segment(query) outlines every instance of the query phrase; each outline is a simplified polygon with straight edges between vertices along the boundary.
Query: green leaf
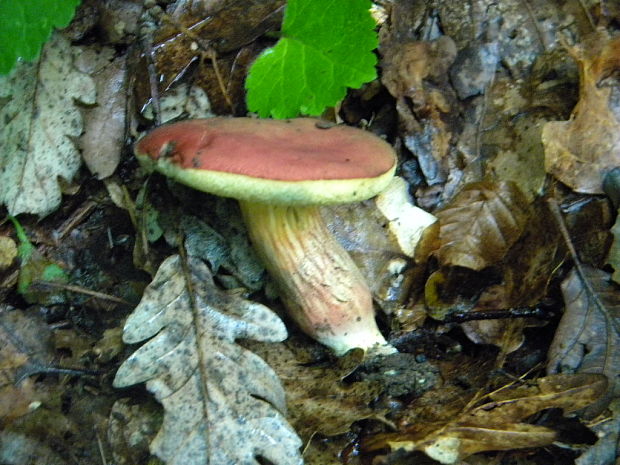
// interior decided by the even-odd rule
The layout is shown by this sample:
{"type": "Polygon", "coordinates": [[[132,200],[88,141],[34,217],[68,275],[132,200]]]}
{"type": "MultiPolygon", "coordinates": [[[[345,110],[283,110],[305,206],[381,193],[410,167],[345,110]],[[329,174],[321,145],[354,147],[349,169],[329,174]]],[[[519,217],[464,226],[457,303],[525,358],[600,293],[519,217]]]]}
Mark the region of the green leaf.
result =
{"type": "Polygon", "coordinates": [[[35,282],[47,282],[64,283],[68,282],[68,277],[64,270],[57,264],[52,262],[48,259],[39,253],[33,244],[29,240],[25,230],[15,217],[9,216],[9,220],[13,223],[19,243],[18,250],[18,254],[21,260],[20,271],[18,279],[17,290],[29,304],[38,303],[45,305],[55,303],[60,303],[64,301],[64,297],[61,292],[54,289],[50,290],[43,290],[33,289],[32,284],[35,282]]]}
{"type": "Polygon", "coordinates": [[[35,248],[29,240],[25,231],[22,226],[16,218],[12,216],[7,217],[13,224],[16,231],[16,235],[19,242],[18,251],[18,255],[22,262],[25,262],[29,260],[35,250],[35,248]]]}
{"type": "Polygon", "coordinates": [[[248,108],[263,117],[288,118],[299,114],[320,115],[326,107],[334,105],[345,96],[347,87],[358,88],[363,84],[376,78],[376,57],[373,53],[379,42],[374,30],[376,25],[370,13],[371,2],[367,0],[289,0],[282,25],[282,37],[276,45],[262,53],[251,68],[246,83],[248,108]]]}
{"type": "Polygon", "coordinates": [[[49,38],[54,28],[61,28],[67,26],[73,17],[76,7],[81,0],[0,0],[0,58],[0,75],[9,73],[18,59],[29,61],[37,58],[43,45],[49,38]]]}

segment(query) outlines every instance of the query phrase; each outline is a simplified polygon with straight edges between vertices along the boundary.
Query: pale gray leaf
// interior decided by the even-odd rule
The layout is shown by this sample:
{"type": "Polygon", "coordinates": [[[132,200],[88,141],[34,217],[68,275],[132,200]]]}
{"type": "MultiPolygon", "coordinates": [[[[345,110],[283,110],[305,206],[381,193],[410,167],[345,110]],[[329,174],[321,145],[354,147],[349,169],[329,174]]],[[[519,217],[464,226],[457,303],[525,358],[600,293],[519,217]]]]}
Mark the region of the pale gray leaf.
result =
{"type": "Polygon", "coordinates": [[[147,287],[142,300],[126,322],[124,336],[125,342],[136,342],[152,338],[126,360],[118,370],[114,383],[118,388],[145,381],[148,388],[163,405],[165,414],[161,430],[151,445],[151,450],[170,465],[234,465],[258,465],[257,457],[263,457],[278,465],[300,465],[302,461],[299,449],[301,441],[283,417],[286,403],[284,391],[276,374],[261,358],[235,343],[237,338],[248,338],[263,341],[280,341],[287,337],[286,329],[280,319],[266,307],[226,293],[215,287],[209,270],[203,262],[195,258],[188,258],[188,273],[191,277],[191,295],[188,289],[180,257],[174,255],[163,262],[151,284],[147,287]]]}
{"type": "Polygon", "coordinates": [[[37,63],[21,63],[10,75],[0,77],[0,101],[6,102],[0,109],[0,119],[3,123],[0,127],[0,204],[5,204],[10,214],[29,213],[45,215],[57,208],[61,200],[61,191],[57,181],[59,177],[70,182],[80,166],[82,160],[73,140],[81,134],[83,128],[81,114],[75,104],[76,100],[86,103],[95,103],[95,87],[91,78],[73,67],[73,49],[69,41],[57,33],[45,46],[37,63]]]}

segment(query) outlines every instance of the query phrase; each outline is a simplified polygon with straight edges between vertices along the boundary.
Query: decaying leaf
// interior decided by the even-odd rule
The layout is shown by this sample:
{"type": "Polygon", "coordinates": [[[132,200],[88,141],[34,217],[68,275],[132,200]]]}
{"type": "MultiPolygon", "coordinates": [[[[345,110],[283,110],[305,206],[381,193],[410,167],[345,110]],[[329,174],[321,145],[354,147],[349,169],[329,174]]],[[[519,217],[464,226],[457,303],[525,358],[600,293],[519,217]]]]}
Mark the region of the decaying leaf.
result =
{"type": "MultiPolygon", "coordinates": [[[[541,198],[532,203],[533,214],[529,217],[523,233],[517,242],[513,245],[501,264],[502,282],[488,287],[483,291],[471,311],[489,311],[536,306],[544,299],[547,292],[548,285],[554,272],[564,258],[564,251],[560,243],[560,235],[550,213],[545,200],[541,198]]],[[[519,348],[524,339],[523,327],[540,324],[540,320],[524,319],[487,319],[462,323],[462,328],[470,339],[477,343],[493,344],[501,348],[503,353],[509,353],[519,348]]]]}
{"type": "Polygon", "coordinates": [[[475,270],[480,270],[501,260],[522,233],[528,217],[529,207],[524,196],[516,185],[510,181],[497,184],[489,182],[479,182],[466,185],[453,199],[447,207],[437,213],[440,223],[440,240],[441,244],[438,254],[440,263],[445,266],[458,266],[475,270]]]}
{"type": "Polygon", "coordinates": [[[17,433],[12,431],[0,431],[0,460],[2,463],[13,464],[38,463],[49,465],[68,465],[69,461],[62,458],[61,454],[54,450],[56,448],[41,441],[24,434],[17,433]]]}
{"type": "Polygon", "coordinates": [[[286,389],[291,422],[305,443],[316,433],[330,436],[344,433],[350,429],[350,425],[355,421],[371,417],[375,414],[368,404],[379,394],[380,388],[375,382],[359,382],[346,386],[341,380],[351,373],[363,361],[363,352],[359,350],[350,352],[335,364],[317,367],[306,366],[293,350],[285,348],[274,349],[270,347],[257,348],[262,355],[277,372],[286,389]]]}
{"type": "Polygon", "coordinates": [[[551,345],[549,349],[547,371],[551,373],[565,372],[596,373],[607,376],[609,385],[605,395],[594,405],[588,409],[588,416],[595,416],[608,405],[611,399],[620,395],[620,380],[618,376],[618,367],[620,367],[620,292],[607,273],[587,267],[583,267],[586,276],[582,276],[574,269],[561,285],[566,308],[551,345]]]}
{"type": "Polygon", "coordinates": [[[26,314],[18,310],[2,305],[0,309],[0,360],[0,425],[27,413],[32,402],[41,397],[41,393],[37,391],[34,383],[28,374],[36,371],[52,358],[52,349],[49,330],[45,324],[35,316],[26,314]]]}
{"type": "Polygon", "coordinates": [[[614,105],[612,96],[613,86],[600,84],[620,68],[620,36],[610,39],[599,32],[583,44],[569,49],[570,54],[578,61],[580,72],[580,97],[569,121],[548,122],[543,129],[542,137],[545,148],[545,165],[548,172],[578,192],[594,194],[601,194],[604,173],[616,165],[620,159],[620,122],[616,116],[618,110],[610,107],[614,105]]]}
{"type": "Polygon", "coordinates": [[[123,465],[146,464],[149,460],[149,444],[159,428],[159,421],[158,406],[155,402],[145,403],[136,403],[128,398],[116,401],[111,409],[108,422],[107,439],[111,447],[112,457],[116,465],[123,465]]]}
{"type": "MultiPolygon", "coordinates": [[[[524,340],[523,330],[526,322],[522,319],[484,319],[465,322],[461,325],[462,329],[469,339],[478,344],[492,344],[500,348],[502,354],[510,353],[518,349],[522,344],[524,340]]],[[[507,290],[503,285],[491,285],[481,295],[472,311],[490,311],[511,308],[511,304],[506,294],[507,290]]]]}
{"type": "Polygon", "coordinates": [[[234,342],[239,338],[267,341],[280,341],[287,337],[286,330],[279,318],[266,307],[220,291],[215,286],[208,268],[200,260],[190,257],[185,271],[180,256],[171,256],[162,263],[153,281],[148,287],[141,302],[127,320],[123,338],[126,343],[135,343],[152,338],[123,363],[116,375],[114,386],[121,387],[146,381],[147,387],[163,405],[165,413],[162,428],[151,445],[151,450],[169,465],[240,464],[257,464],[256,457],[264,457],[276,465],[301,464],[299,449],[301,442],[282,414],[286,409],[284,392],[275,373],[262,359],[234,342]]]}
{"type": "Polygon", "coordinates": [[[58,183],[59,177],[70,181],[80,167],[80,156],[73,139],[82,133],[82,117],[74,102],[78,100],[84,103],[94,103],[95,87],[91,78],[73,68],[73,50],[69,41],[58,33],[45,47],[38,62],[33,64],[21,63],[9,76],[0,78],[0,100],[4,102],[0,110],[0,118],[3,122],[0,132],[0,203],[5,204],[10,214],[29,213],[45,215],[57,208],[61,200],[61,192],[58,183]]]}
{"type": "Polygon", "coordinates": [[[553,375],[533,381],[527,381],[520,385],[499,390],[491,395],[491,400],[485,403],[472,404],[449,421],[422,422],[406,427],[402,432],[381,434],[365,439],[362,444],[362,449],[366,451],[378,450],[388,447],[392,449],[421,450],[434,459],[445,464],[455,463],[477,452],[537,447],[551,444],[558,435],[550,428],[523,423],[521,421],[539,411],[550,408],[560,408],[568,412],[586,407],[600,397],[605,390],[607,383],[602,375],[553,375]]]}
{"type": "MultiPolygon", "coordinates": [[[[174,120],[178,118],[188,119],[195,118],[206,118],[214,116],[208,96],[202,88],[196,85],[189,85],[182,83],[161,93],[159,100],[160,119],[162,123],[174,120]]],[[[148,119],[154,119],[153,108],[152,102],[145,107],[142,113],[148,119]]]]}
{"type": "MultiPolygon", "coordinates": [[[[381,65],[383,70],[381,81],[397,100],[396,109],[405,131],[403,141],[406,146],[415,156],[428,184],[433,185],[445,182],[450,174],[449,150],[453,135],[453,127],[448,123],[450,114],[455,112],[455,98],[453,90],[448,84],[448,70],[456,55],[456,46],[450,37],[444,35],[433,41],[416,41],[401,39],[400,29],[396,24],[390,32],[392,37],[381,45],[380,50],[383,57],[381,65]]],[[[408,23],[405,28],[411,29],[408,23]]]]}
{"type": "Polygon", "coordinates": [[[17,247],[14,241],[10,237],[6,236],[0,236],[0,271],[7,269],[13,262],[13,261],[17,255],[17,247]]]}
{"type": "Polygon", "coordinates": [[[96,70],[93,75],[96,83],[98,105],[86,111],[85,116],[84,133],[80,140],[85,164],[98,179],[103,179],[113,174],[120,160],[121,151],[125,140],[125,121],[127,102],[127,94],[126,90],[127,74],[125,56],[108,62],[105,55],[99,59],[101,69],[96,70]]]}
{"type": "Polygon", "coordinates": [[[617,463],[617,449],[620,439],[620,399],[614,399],[609,406],[611,413],[610,417],[606,421],[602,421],[592,426],[592,430],[596,433],[598,439],[596,443],[583,452],[581,456],[576,459],[576,465],[596,465],[617,463]]]}

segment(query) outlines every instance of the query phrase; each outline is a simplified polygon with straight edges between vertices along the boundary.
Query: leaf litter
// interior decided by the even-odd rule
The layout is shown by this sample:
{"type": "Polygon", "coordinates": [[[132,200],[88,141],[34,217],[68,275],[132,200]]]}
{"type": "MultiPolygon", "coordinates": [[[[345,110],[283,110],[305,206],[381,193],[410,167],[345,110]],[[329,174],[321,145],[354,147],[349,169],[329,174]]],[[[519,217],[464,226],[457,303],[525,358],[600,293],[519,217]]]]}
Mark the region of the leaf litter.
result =
{"type": "MultiPolygon", "coordinates": [[[[462,234],[477,247],[461,246],[463,260],[439,262],[441,241],[434,244],[435,254],[421,266],[391,246],[384,250],[372,235],[359,234],[355,252],[371,271],[373,284],[407,292],[387,304],[379,299],[381,327],[405,354],[441,367],[443,383],[424,394],[393,395],[345,375],[358,361],[355,356],[338,362],[296,333],[295,326],[286,322],[293,338],[284,345],[264,341],[267,353],[298,343],[309,355],[279,363],[264,355],[285,384],[289,419],[303,438],[315,434],[303,457],[307,464],[363,463],[376,453],[355,452],[355,445],[386,434],[407,435],[404,448],[428,448],[445,459],[502,446],[505,432],[542,442],[559,432],[552,426],[540,426],[541,412],[526,426],[512,420],[501,400],[481,397],[466,409],[472,391],[489,392],[487,382],[497,387],[497,368],[522,379],[522,385],[541,389],[541,368],[563,306],[559,287],[570,269],[555,227],[541,204],[541,193],[564,201],[568,227],[585,261],[600,269],[608,255],[612,216],[591,206],[605,204],[606,198],[578,195],[581,181],[596,186],[615,161],[605,131],[616,123],[603,115],[617,115],[613,20],[618,8],[595,9],[568,4],[561,10],[554,5],[506,0],[486,8],[440,2],[432,12],[426,2],[381,2],[380,11],[382,78],[349,95],[337,110],[336,121],[366,127],[387,137],[399,152],[403,175],[416,204],[436,214],[460,204],[462,213],[450,237],[458,243],[462,234]],[[447,315],[455,310],[510,315],[511,307],[551,309],[545,319],[515,317],[474,323],[501,323],[466,330],[476,346],[461,333],[464,325],[439,321],[444,316],[432,313],[434,303],[447,315]],[[559,152],[563,161],[588,159],[597,169],[571,180],[571,170],[550,173],[568,187],[545,178],[545,169],[559,152]],[[477,423],[472,440],[462,438],[466,411],[500,423],[494,433],[482,434],[477,423]],[[585,39],[593,18],[613,32],[592,48],[585,39]],[[542,148],[541,129],[549,120],[572,128],[567,142],[556,137],[567,132],[547,130],[552,144],[542,148]],[[576,64],[596,71],[580,85],[598,98],[581,99],[570,120],[580,84],[576,64]],[[557,37],[568,32],[585,52],[572,62],[557,37]],[[480,211],[457,197],[474,185],[487,197],[480,211]],[[467,87],[475,87],[478,94],[460,99],[448,77],[451,73],[467,87]],[[524,194],[521,200],[498,201],[505,193],[504,181],[511,181],[524,194]],[[499,63],[493,75],[480,59],[491,45],[499,63]],[[440,396],[453,389],[461,398],[455,409],[440,396]],[[590,128],[587,115],[595,114],[603,124],[590,128]],[[433,403],[432,415],[425,415],[423,399],[433,403]],[[295,408],[310,399],[313,409],[295,408]],[[387,49],[386,30],[394,43],[387,49]],[[418,438],[415,427],[429,433],[418,438]],[[464,7],[470,21],[463,21],[464,7]],[[325,398],[311,398],[318,391],[325,398]]],[[[62,414],[51,420],[41,416],[41,407],[12,421],[0,444],[30,449],[53,463],[100,463],[99,455],[90,453],[96,436],[75,432],[97,430],[102,445],[98,453],[118,463],[140,463],[148,461],[146,448],[159,426],[160,411],[137,387],[127,391],[109,389],[112,372],[132,347],[119,354],[119,325],[127,310],[71,305],[62,302],[30,305],[27,310],[61,316],[48,319],[57,338],[56,356],[87,363],[106,373],[96,382],[73,377],[32,377],[36,390],[56,382],[64,392],[62,404],[54,393],[42,405],[62,414]],[[60,447],[49,448],[41,429],[47,429],[60,447]],[[74,329],[88,321],[96,336],[74,329]],[[111,409],[120,394],[130,396],[111,409]]],[[[166,8],[176,20],[156,31],[156,59],[163,97],[174,96],[164,106],[169,115],[177,117],[205,113],[245,115],[243,81],[250,63],[272,40],[263,33],[278,30],[283,2],[260,5],[244,0],[225,2],[173,2],[166,8]],[[196,52],[195,39],[178,30],[178,23],[187,29],[198,25],[207,36],[217,58],[196,52]],[[215,76],[215,60],[220,67],[221,84],[215,76]],[[228,13],[245,19],[231,22],[228,13]]],[[[155,179],[155,198],[175,194],[148,211],[147,268],[154,274],[160,260],[181,244],[210,263],[216,281],[229,289],[242,286],[278,311],[280,306],[269,291],[264,293],[261,269],[252,267],[243,230],[235,228],[235,209],[155,179]]],[[[120,256],[130,256],[135,232],[110,221],[101,211],[110,208],[106,193],[77,173],[81,193],[65,196],[62,208],[36,226],[24,218],[27,229],[66,230],[69,246],[48,241],[45,234],[33,236],[33,242],[48,251],[63,247],[68,274],[81,283],[104,283],[119,270],[101,272],[104,282],[91,275],[107,255],[120,264],[120,256]],[[97,202],[89,228],[107,228],[107,243],[98,242],[96,254],[78,247],[88,229],[60,228],[77,203],[92,195],[97,202]]],[[[114,173],[107,183],[125,187],[129,199],[141,183],[126,142],[151,123],[134,111],[151,97],[146,62],[132,45],[140,6],[111,2],[98,11],[109,18],[90,18],[100,32],[83,31],[78,41],[112,42],[116,58],[128,59],[128,133],[111,142],[111,150],[94,148],[96,173],[114,173]],[[131,25],[108,19],[130,11],[131,25]]],[[[523,453],[479,454],[468,462],[517,461],[525,463],[606,464],[616,460],[618,410],[614,382],[587,411],[609,407],[586,425],[602,436],[595,446],[553,445],[523,453]]],[[[577,316],[586,326],[571,348],[560,353],[558,365],[581,373],[560,379],[565,388],[591,371],[613,379],[614,339],[599,337],[607,329],[591,310],[577,316]]],[[[595,279],[588,307],[598,299],[612,319],[617,285],[595,279]]],[[[27,305],[13,290],[17,259],[0,273],[1,293],[18,306],[27,305]]],[[[527,391],[512,404],[529,409],[560,404],[527,391]]],[[[398,464],[417,460],[401,450],[375,459],[398,464]]],[[[281,394],[272,394],[273,404],[259,396],[269,414],[284,412],[281,394]]],[[[566,319],[585,307],[566,298],[566,319]]],[[[582,399],[591,401],[604,384],[591,380],[593,387],[582,399]]],[[[149,382],[163,389],[173,370],[149,382]]],[[[380,230],[389,226],[379,215],[366,215],[380,230]]],[[[164,326],[143,347],[163,339],[170,328],[164,326]]],[[[0,236],[14,237],[11,228],[0,222],[0,236]]],[[[256,353],[266,353],[245,342],[256,353]]]]}
{"type": "Polygon", "coordinates": [[[428,455],[439,462],[445,464],[457,463],[472,454],[484,451],[547,446],[558,438],[558,434],[550,428],[523,423],[520,421],[541,410],[549,408],[561,408],[568,412],[580,409],[595,401],[603,392],[607,384],[605,376],[595,375],[572,376],[568,375],[556,375],[519,385],[504,387],[489,395],[489,399],[473,397],[462,411],[453,412],[453,417],[446,421],[434,421],[430,418],[418,419],[418,423],[404,428],[404,432],[380,434],[363,441],[362,448],[370,451],[379,450],[387,446],[409,450],[422,450],[428,455]]]}

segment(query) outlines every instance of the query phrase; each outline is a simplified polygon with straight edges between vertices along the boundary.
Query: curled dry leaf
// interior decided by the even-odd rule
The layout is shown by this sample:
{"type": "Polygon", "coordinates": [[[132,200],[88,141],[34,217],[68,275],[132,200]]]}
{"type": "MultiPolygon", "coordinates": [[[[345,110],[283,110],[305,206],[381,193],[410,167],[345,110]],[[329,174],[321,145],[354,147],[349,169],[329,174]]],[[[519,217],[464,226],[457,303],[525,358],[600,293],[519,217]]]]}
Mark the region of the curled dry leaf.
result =
{"type": "Polygon", "coordinates": [[[147,288],[141,302],[127,320],[124,331],[124,342],[133,343],[152,338],[132,355],[118,370],[114,383],[117,388],[146,381],[147,387],[164,406],[163,426],[151,445],[151,450],[169,465],[228,464],[252,465],[257,463],[256,456],[264,457],[276,465],[300,465],[302,461],[299,450],[301,442],[282,414],[285,410],[285,396],[278,377],[262,359],[234,342],[239,338],[267,341],[280,341],[287,337],[286,329],[280,319],[266,307],[220,291],[215,286],[207,266],[199,260],[190,257],[185,271],[179,256],[171,256],[162,263],[153,281],[147,288]]]}
{"type": "Polygon", "coordinates": [[[579,65],[580,75],[580,97],[569,121],[548,122],[543,129],[542,138],[545,148],[545,165],[548,172],[578,192],[597,194],[602,193],[602,183],[605,172],[617,165],[620,158],[620,122],[617,115],[618,109],[609,108],[614,105],[612,96],[613,86],[600,84],[620,68],[620,36],[610,39],[599,32],[581,45],[568,49],[579,65]]]}
{"type": "Polygon", "coordinates": [[[437,213],[440,223],[440,247],[438,253],[440,263],[445,266],[458,266],[475,270],[481,270],[500,261],[520,236],[524,228],[530,212],[526,198],[515,184],[511,182],[494,183],[490,182],[478,182],[466,185],[453,199],[447,207],[437,213]]]}
{"type": "Polygon", "coordinates": [[[69,41],[57,33],[45,46],[38,63],[21,63],[10,75],[0,78],[0,118],[4,123],[0,129],[0,204],[5,204],[11,215],[26,213],[45,215],[57,208],[61,200],[61,191],[57,181],[59,177],[71,180],[80,166],[80,156],[73,139],[82,133],[82,117],[74,101],[92,104],[95,98],[95,85],[90,77],[73,67],[73,49],[69,41]]]}
{"type": "Polygon", "coordinates": [[[402,432],[381,434],[368,438],[362,442],[362,451],[372,451],[389,447],[393,449],[421,450],[434,459],[445,464],[455,463],[477,452],[537,447],[551,444],[558,435],[550,428],[521,423],[522,420],[544,409],[553,408],[560,408],[567,412],[582,408],[592,403],[604,392],[607,383],[604,377],[599,375],[553,375],[520,385],[502,389],[493,394],[489,402],[472,406],[456,415],[452,421],[432,422],[422,422],[409,426],[402,432]]]}
{"type": "Polygon", "coordinates": [[[549,350],[547,369],[548,373],[566,372],[595,373],[607,376],[609,385],[605,395],[587,411],[588,416],[595,416],[603,410],[612,399],[620,394],[620,380],[617,375],[620,364],[620,291],[605,272],[583,266],[584,276],[573,270],[561,285],[566,308],[549,350]]]}

